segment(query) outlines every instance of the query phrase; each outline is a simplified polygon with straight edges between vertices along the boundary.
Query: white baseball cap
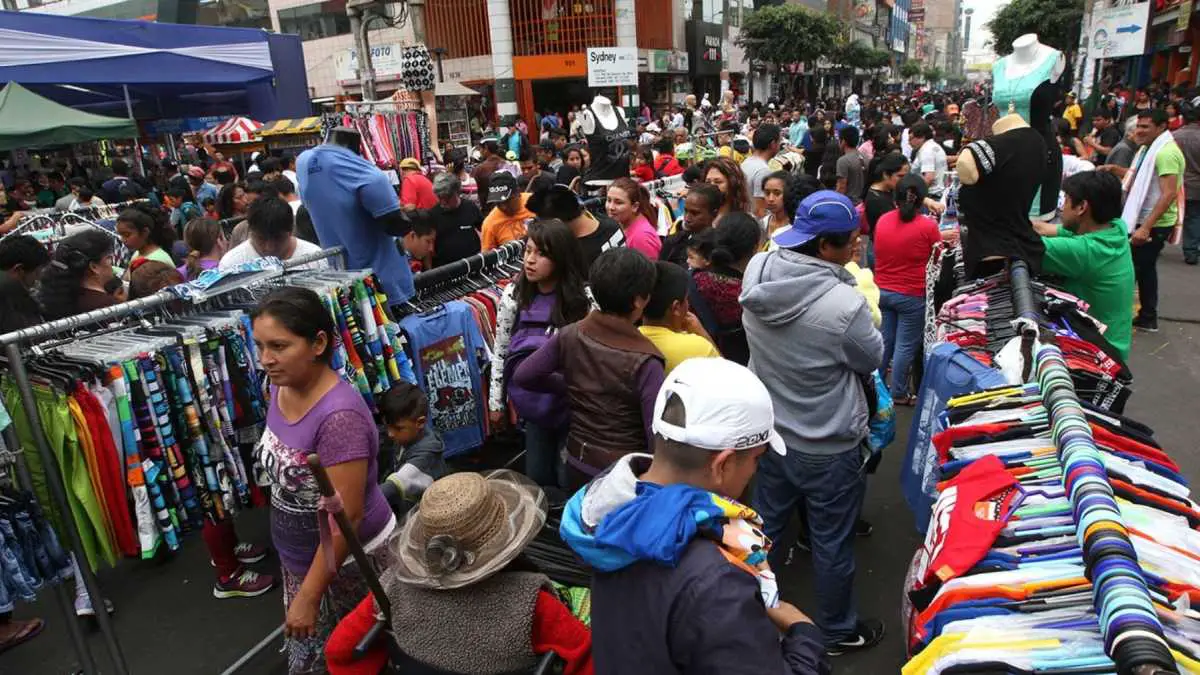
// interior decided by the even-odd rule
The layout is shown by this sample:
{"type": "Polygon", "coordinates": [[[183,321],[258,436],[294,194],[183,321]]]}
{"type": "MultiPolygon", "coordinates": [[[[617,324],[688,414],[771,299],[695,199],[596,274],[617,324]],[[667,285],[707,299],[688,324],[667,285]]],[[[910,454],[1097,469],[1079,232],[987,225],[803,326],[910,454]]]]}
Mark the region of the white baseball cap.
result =
{"type": "Polygon", "coordinates": [[[748,368],[723,358],[691,358],[678,365],[666,378],[656,398],[652,428],[655,433],[673,441],[711,451],[751,449],[767,443],[778,455],[786,455],[785,443],[774,429],[774,418],[771,398],[765,386],[748,368]],[[687,422],[682,426],[673,425],[661,419],[671,394],[679,397],[684,407],[687,422]]]}

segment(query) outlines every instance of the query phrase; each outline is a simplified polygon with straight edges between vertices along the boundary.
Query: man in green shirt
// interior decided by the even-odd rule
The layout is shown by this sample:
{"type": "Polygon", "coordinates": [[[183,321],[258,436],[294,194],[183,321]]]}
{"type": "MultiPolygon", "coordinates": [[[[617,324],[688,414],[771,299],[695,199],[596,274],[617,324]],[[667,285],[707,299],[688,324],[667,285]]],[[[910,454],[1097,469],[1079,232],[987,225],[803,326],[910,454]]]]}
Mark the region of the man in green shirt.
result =
{"type": "Polygon", "coordinates": [[[1133,324],[1135,328],[1152,332],[1157,332],[1158,281],[1157,260],[1178,221],[1179,210],[1177,200],[1186,164],[1184,155],[1167,130],[1168,121],[1164,109],[1155,108],[1138,111],[1134,140],[1143,147],[1136,156],[1132,167],[1128,169],[1107,165],[1100,168],[1123,179],[1131,170],[1135,174],[1128,183],[1131,187],[1138,184],[1138,172],[1152,170],[1152,176],[1140,204],[1126,206],[1129,213],[1137,212],[1135,228],[1131,230],[1130,240],[1141,309],[1133,324]],[[1155,143],[1163,133],[1168,135],[1166,142],[1161,144],[1156,153],[1152,153],[1155,143]],[[1153,154],[1152,166],[1146,159],[1153,154]]]}
{"type": "Polygon", "coordinates": [[[1065,277],[1065,289],[1091,304],[1089,314],[1108,326],[1104,336],[1120,354],[1123,360],[1128,359],[1133,325],[1132,298],[1134,282],[1134,268],[1126,225],[1120,217],[1122,205],[1122,189],[1120,181],[1109,173],[1090,171],[1072,175],[1063,181],[1062,187],[1065,197],[1062,213],[1062,228],[1039,222],[1034,226],[1043,237],[1045,252],[1042,264],[1042,272],[1065,277]]]}

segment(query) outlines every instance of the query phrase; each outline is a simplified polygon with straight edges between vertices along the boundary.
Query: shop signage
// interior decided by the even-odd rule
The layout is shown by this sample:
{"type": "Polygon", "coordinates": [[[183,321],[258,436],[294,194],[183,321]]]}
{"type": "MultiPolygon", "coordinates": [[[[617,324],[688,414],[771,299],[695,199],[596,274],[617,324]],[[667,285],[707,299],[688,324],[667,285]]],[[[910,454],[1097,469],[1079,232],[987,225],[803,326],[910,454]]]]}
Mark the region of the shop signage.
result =
{"type": "Polygon", "coordinates": [[[687,42],[691,68],[696,76],[718,75],[723,66],[723,28],[721,24],[711,23],[693,20],[686,23],[687,42]]]}
{"type": "Polygon", "coordinates": [[[1103,8],[1093,8],[1093,17],[1089,32],[1094,49],[1090,52],[1093,58],[1118,58],[1141,55],[1144,51],[1150,23],[1149,11],[1151,3],[1147,1],[1131,5],[1103,8]]]}
{"type": "Polygon", "coordinates": [[[638,85],[638,57],[636,47],[602,47],[600,48],[588,48],[586,52],[588,87],[618,87],[638,85]]]}
{"type": "MultiPolygon", "coordinates": [[[[371,46],[371,59],[377,81],[391,81],[400,79],[402,62],[401,56],[402,46],[398,44],[371,46]]],[[[357,70],[358,66],[357,52],[353,47],[335,55],[335,74],[339,84],[352,84],[358,82],[357,70]]]]}
{"type": "Polygon", "coordinates": [[[142,124],[144,130],[148,136],[161,136],[169,134],[180,134],[206,130],[227,119],[227,117],[219,116],[203,116],[205,117],[163,119],[147,121],[142,124]]]}
{"type": "Polygon", "coordinates": [[[689,60],[687,52],[675,50],[648,50],[648,55],[646,59],[646,71],[652,73],[670,73],[674,72],[683,73],[687,72],[689,60]]]}

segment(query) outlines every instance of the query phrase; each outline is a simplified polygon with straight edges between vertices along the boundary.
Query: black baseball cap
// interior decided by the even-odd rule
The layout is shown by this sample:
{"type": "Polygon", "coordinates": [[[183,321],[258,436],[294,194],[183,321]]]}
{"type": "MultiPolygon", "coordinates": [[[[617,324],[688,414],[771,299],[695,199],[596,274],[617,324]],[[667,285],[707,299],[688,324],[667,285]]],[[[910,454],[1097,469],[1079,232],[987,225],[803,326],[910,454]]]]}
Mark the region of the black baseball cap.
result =
{"type": "Polygon", "coordinates": [[[517,191],[517,185],[516,178],[509,173],[505,171],[495,173],[492,177],[489,186],[488,193],[485,204],[496,204],[504,202],[511,198],[517,191]]]}

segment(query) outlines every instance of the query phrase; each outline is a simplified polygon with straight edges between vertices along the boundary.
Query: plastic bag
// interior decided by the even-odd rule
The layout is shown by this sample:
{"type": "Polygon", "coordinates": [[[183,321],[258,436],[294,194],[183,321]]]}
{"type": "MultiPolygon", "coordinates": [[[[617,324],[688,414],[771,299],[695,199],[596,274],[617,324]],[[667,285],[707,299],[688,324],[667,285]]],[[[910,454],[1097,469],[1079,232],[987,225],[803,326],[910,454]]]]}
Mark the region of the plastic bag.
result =
{"type": "Polygon", "coordinates": [[[874,384],[876,405],[873,407],[869,425],[868,441],[872,452],[878,453],[894,441],[896,434],[896,424],[894,403],[889,389],[884,382],[880,373],[877,369],[872,376],[874,384]]]}

